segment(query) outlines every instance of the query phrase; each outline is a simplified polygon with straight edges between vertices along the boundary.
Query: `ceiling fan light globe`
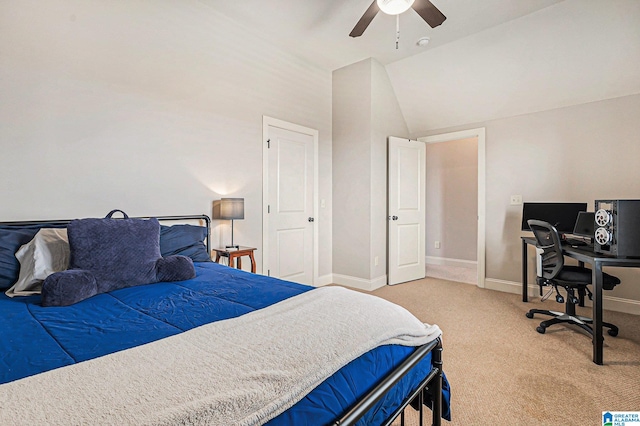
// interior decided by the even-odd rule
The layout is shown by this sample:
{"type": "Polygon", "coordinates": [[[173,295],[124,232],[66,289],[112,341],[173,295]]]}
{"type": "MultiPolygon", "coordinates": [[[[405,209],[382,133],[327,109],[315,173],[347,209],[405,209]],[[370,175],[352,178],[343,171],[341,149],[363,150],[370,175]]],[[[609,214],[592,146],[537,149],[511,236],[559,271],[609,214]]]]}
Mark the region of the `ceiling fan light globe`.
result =
{"type": "Polygon", "coordinates": [[[381,11],[387,14],[392,15],[397,15],[402,13],[408,10],[413,4],[415,0],[376,0],[377,4],[381,11]]]}

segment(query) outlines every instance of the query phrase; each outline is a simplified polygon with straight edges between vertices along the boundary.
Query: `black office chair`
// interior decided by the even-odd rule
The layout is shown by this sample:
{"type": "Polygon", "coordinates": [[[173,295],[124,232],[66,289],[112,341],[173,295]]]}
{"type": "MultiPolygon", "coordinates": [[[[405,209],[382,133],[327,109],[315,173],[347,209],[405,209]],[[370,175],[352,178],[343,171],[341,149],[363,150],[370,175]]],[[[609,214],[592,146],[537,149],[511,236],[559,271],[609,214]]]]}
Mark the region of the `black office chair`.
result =
{"type": "MultiPolygon", "coordinates": [[[[583,267],[564,265],[560,236],[556,228],[547,222],[536,220],[528,220],[528,225],[533,232],[536,240],[536,247],[541,250],[542,268],[538,273],[537,282],[542,292],[542,287],[547,286],[552,287],[543,300],[550,296],[555,288],[556,294],[556,302],[565,304],[565,313],[548,310],[532,309],[525,314],[529,318],[533,318],[535,313],[552,316],[554,318],[541,322],[536,329],[539,333],[544,334],[548,326],[560,323],[570,323],[578,326],[593,335],[593,329],[587,324],[592,324],[593,320],[589,318],[576,315],[576,303],[584,307],[584,298],[587,293],[592,300],[592,292],[586,287],[592,283],[592,270],[583,267]],[[560,294],[558,287],[564,288],[568,294],[566,298],[560,294]]],[[[616,277],[603,273],[603,289],[611,290],[621,281],[616,277]]],[[[603,321],[603,326],[607,327],[609,335],[616,336],[619,330],[615,325],[603,321]]]]}

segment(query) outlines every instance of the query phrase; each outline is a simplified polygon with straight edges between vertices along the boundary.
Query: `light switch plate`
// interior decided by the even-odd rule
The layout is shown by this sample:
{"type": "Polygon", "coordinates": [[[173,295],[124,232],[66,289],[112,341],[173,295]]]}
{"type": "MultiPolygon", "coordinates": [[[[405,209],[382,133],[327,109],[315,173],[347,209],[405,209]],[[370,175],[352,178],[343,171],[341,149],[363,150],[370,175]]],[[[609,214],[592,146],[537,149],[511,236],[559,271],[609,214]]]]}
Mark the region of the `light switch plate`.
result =
{"type": "Polygon", "coordinates": [[[511,195],[510,200],[510,204],[513,205],[521,205],[523,204],[522,199],[522,195],[511,195]]]}

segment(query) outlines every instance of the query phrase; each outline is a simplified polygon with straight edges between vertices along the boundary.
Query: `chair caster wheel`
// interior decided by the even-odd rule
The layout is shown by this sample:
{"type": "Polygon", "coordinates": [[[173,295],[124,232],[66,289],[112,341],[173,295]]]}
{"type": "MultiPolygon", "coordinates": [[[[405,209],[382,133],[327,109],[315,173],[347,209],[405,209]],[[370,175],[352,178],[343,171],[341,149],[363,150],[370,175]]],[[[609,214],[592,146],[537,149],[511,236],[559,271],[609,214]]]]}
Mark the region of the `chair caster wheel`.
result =
{"type": "Polygon", "coordinates": [[[526,317],[530,319],[534,318],[534,314],[530,312],[528,312],[524,315],[526,315],[526,317]]]}
{"type": "Polygon", "coordinates": [[[618,330],[610,329],[608,329],[607,332],[610,336],[615,337],[618,335],[618,330]]]}
{"type": "Polygon", "coordinates": [[[544,334],[546,330],[546,328],[541,326],[538,326],[536,329],[537,332],[541,334],[544,334]]]}

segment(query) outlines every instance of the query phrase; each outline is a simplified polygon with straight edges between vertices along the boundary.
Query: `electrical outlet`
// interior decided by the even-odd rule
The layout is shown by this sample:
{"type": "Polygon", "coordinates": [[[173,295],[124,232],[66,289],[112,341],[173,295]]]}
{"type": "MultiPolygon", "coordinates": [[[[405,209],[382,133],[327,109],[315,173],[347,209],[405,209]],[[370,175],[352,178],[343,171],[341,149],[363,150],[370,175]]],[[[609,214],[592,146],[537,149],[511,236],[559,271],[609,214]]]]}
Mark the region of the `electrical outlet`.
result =
{"type": "Polygon", "coordinates": [[[522,199],[522,195],[511,195],[510,200],[510,205],[521,205],[523,204],[522,199]]]}
{"type": "Polygon", "coordinates": [[[375,256],[374,261],[374,266],[378,266],[379,264],[379,257],[377,256],[375,256]]]}
{"type": "Polygon", "coordinates": [[[435,241],[434,244],[434,248],[436,249],[440,249],[441,246],[441,242],[439,241],[435,241]]]}

